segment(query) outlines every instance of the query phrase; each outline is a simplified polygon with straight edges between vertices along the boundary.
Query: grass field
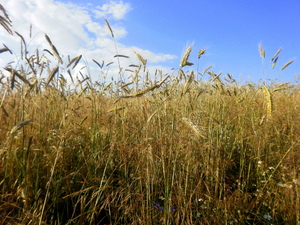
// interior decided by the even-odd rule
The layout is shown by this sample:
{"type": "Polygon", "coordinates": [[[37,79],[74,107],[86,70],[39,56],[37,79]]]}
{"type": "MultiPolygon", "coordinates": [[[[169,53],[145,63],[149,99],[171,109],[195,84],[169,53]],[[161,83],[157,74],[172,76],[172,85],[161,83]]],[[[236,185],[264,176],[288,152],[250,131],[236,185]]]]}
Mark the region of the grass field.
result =
{"type": "MultiPolygon", "coordinates": [[[[260,83],[238,84],[231,75],[216,74],[210,69],[200,72],[184,70],[189,64],[190,47],[180,61],[181,68],[172,75],[148,74],[146,59],[136,53],[141,65],[132,66],[132,75],[127,81],[91,82],[90,76],[82,73],[82,79],[70,85],[66,80],[72,80],[74,68],[81,60],[81,56],[70,59],[64,64],[50,38],[45,35],[49,51],[29,53],[24,50],[20,65],[15,69],[7,65],[0,73],[9,72],[10,77],[1,79],[0,92],[0,224],[300,224],[300,202],[300,150],[299,142],[300,132],[300,89],[298,84],[260,83]],[[208,73],[212,79],[205,81],[198,78],[208,73]],[[48,57],[57,64],[50,63],[48,57]]],[[[1,55],[9,53],[9,47],[1,49],[1,55]]],[[[18,33],[24,48],[27,42],[18,33]]],[[[95,61],[102,71],[105,66],[95,61]]],[[[201,49],[198,59],[206,52],[201,49]]]]}

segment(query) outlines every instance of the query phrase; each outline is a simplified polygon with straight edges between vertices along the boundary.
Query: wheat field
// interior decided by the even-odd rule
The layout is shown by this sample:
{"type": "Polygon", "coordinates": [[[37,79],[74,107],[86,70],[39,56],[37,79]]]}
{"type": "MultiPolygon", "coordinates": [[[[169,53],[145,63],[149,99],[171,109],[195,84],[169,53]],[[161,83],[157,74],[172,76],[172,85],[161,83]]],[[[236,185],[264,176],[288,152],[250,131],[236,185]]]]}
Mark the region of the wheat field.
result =
{"type": "MultiPolygon", "coordinates": [[[[50,48],[45,52],[22,52],[23,57],[22,64],[14,68],[9,65],[1,69],[0,100],[0,224],[238,224],[299,224],[300,206],[300,144],[300,89],[298,84],[272,82],[240,84],[229,74],[215,74],[210,67],[201,72],[187,70],[185,66],[192,65],[189,58],[192,46],[188,47],[180,63],[180,67],[175,74],[160,75],[160,79],[152,79],[147,73],[147,59],[136,52],[140,65],[136,65],[130,81],[92,82],[89,75],[82,74],[82,79],[76,82],[72,80],[75,66],[80,62],[82,55],[70,57],[64,65],[58,50],[49,36],[44,36],[50,48]],[[197,78],[209,73],[211,79],[205,81],[197,78]],[[50,64],[45,54],[50,55],[57,64],[50,64]],[[67,80],[67,76],[72,82],[72,86],[67,80]]],[[[12,30],[9,18],[0,17],[1,26],[10,34],[14,33],[20,37],[20,43],[27,45],[22,35],[12,30]]],[[[9,45],[0,50],[1,54],[9,54],[9,45]]],[[[100,70],[104,70],[105,65],[94,60],[100,70]]],[[[260,57],[266,57],[263,48],[259,45],[260,57]]],[[[203,48],[198,55],[198,60],[206,54],[203,48]]],[[[271,61],[276,64],[279,50],[271,61]]],[[[105,20],[113,39],[113,30],[105,20]]],[[[285,69],[293,62],[288,62],[281,69],[285,69]]],[[[5,12],[1,4],[0,11],[5,12]]]]}

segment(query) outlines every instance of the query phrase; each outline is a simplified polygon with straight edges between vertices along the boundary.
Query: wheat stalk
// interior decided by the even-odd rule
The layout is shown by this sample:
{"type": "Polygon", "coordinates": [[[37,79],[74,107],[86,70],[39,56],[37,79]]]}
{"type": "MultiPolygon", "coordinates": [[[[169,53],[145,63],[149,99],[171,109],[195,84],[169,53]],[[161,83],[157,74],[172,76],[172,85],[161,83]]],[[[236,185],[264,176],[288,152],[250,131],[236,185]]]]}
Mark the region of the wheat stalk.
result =
{"type": "Polygon", "coordinates": [[[290,64],[294,62],[294,60],[292,60],[288,62],[282,67],[281,71],[282,70],[283,70],[290,65],[290,64]]]}
{"type": "Polygon", "coordinates": [[[147,62],[147,60],[143,58],[140,54],[134,51],[134,52],[136,56],[143,65],[145,66],[147,62]]]}
{"type": "Polygon", "coordinates": [[[211,64],[210,66],[209,66],[203,70],[202,75],[204,75],[208,70],[212,68],[211,64]]]}
{"type": "Polygon", "coordinates": [[[273,93],[274,92],[282,90],[285,90],[289,88],[291,88],[291,86],[287,84],[291,83],[290,82],[287,82],[279,84],[276,88],[273,89],[273,93]]]}
{"type": "Polygon", "coordinates": [[[280,53],[282,49],[279,49],[272,58],[271,61],[272,63],[277,57],[278,59],[278,54],[280,53]]]}
{"type": "Polygon", "coordinates": [[[272,69],[274,69],[278,59],[278,57],[276,57],[273,62],[272,65],[272,69]]]}
{"type": "Polygon", "coordinates": [[[4,46],[5,47],[0,49],[0,53],[3,53],[7,51],[11,53],[9,54],[12,54],[11,50],[5,45],[3,43],[4,46]]]}
{"type": "Polygon", "coordinates": [[[181,60],[180,65],[180,67],[189,66],[193,65],[193,63],[188,62],[188,59],[192,50],[192,46],[189,46],[186,51],[184,55],[181,60]]]}
{"type": "Polygon", "coordinates": [[[15,88],[14,87],[15,77],[16,76],[26,84],[31,87],[32,86],[30,82],[24,77],[21,75],[14,69],[7,67],[4,68],[4,69],[9,72],[11,73],[12,77],[11,89],[15,88]]]}
{"type": "Polygon", "coordinates": [[[261,56],[264,60],[265,56],[265,51],[262,46],[262,44],[259,44],[259,48],[260,58],[261,56]]]}
{"type": "Polygon", "coordinates": [[[139,97],[155,89],[160,87],[170,76],[169,75],[166,77],[160,82],[159,83],[152,86],[144,89],[134,94],[129,95],[121,96],[121,98],[128,98],[139,97]]]}
{"type": "Polygon", "coordinates": [[[129,58],[129,56],[118,54],[113,57],[115,58],[119,57],[124,58],[129,58]]]}
{"type": "Polygon", "coordinates": [[[32,120],[26,120],[28,121],[24,121],[16,125],[11,129],[10,134],[13,134],[14,133],[25,126],[25,125],[29,124],[32,120]]]}
{"type": "Polygon", "coordinates": [[[266,86],[262,86],[262,88],[264,93],[266,104],[266,109],[267,119],[271,117],[272,113],[273,105],[272,100],[272,96],[269,90],[266,86]]]}
{"type": "Polygon", "coordinates": [[[104,19],[107,26],[109,30],[112,37],[113,38],[114,38],[114,34],[110,25],[108,21],[106,20],[108,19],[104,19]]]}
{"type": "Polygon", "coordinates": [[[75,62],[72,68],[73,70],[79,62],[82,57],[82,55],[80,55],[74,58],[67,64],[66,68],[67,68],[74,62],[75,62]]]}
{"type": "Polygon", "coordinates": [[[97,64],[100,68],[101,69],[102,69],[104,65],[104,61],[102,61],[102,64],[101,64],[95,60],[93,58],[93,62],[97,64]]]}
{"type": "Polygon", "coordinates": [[[58,72],[59,66],[56,66],[49,74],[48,78],[46,82],[46,86],[49,85],[49,84],[57,72],[58,72]]]}
{"type": "Polygon", "coordinates": [[[206,51],[206,49],[201,49],[198,54],[198,59],[200,59],[200,58],[206,51]]]}
{"type": "Polygon", "coordinates": [[[202,131],[200,131],[199,127],[194,124],[189,120],[187,118],[183,117],[181,120],[183,121],[186,126],[187,124],[187,128],[188,127],[195,133],[197,137],[202,137],[200,138],[206,139],[206,138],[202,133],[202,131]]]}
{"type": "Polygon", "coordinates": [[[4,17],[2,16],[0,16],[0,24],[9,34],[13,35],[13,33],[11,29],[12,26],[11,23],[12,22],[9,17],[6,11],[2,5],[1,3],[0,6],[0,12],[1,10],[4,15],[4,17]]]}
{"type": "Polygon", "coordinates": [[[47,35],[46,33],[45,36],[45,37],[50,46],[51,46],[53,55],[55,55],[60,63],[62,64],[63,63],[61,58],[56,48],[52,43],[50,39],[47,35]]]}

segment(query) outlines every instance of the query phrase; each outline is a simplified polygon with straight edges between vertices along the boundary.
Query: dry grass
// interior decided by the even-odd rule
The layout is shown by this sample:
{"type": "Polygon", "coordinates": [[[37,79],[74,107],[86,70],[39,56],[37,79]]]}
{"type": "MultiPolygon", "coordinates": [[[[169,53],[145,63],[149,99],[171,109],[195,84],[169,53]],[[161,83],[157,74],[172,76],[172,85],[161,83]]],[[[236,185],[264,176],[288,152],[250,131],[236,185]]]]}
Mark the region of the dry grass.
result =
{"type": "Polygon", "coordinates": [[[262,86],[263,91],[264,93],[266,105],[266,111],[267,119],[269,119],[272,115],[273,104],[272,103],[272,96],[269,90],[266,86],[262,86]]]}
{"type": "MultiPolygon", "coordinates": [[[[208,68],[202,72],[210,74],[211,79],[205,82],[197,80],[193,71],[187,72],[180,69],[177,74],[161,77],[160,82],[150,81],[138,83],[140,65],[136,67],[135,76],[127,82],[91,82],[87,75],[82,74],[82,79],[70,87],[63,75],[67,74],[72,78],[74,68],[82,56],[70,59],[65,68],[61,65],[51,67],[47,57],[37,51],[32,56],[24,52],[25,59],[21,68],[4,67],[11,73],[11,81],[0,83],[0,108],[0,224],[295,224],[299,223],[300,208],[299,203],[299,180],[300,90],[298,84],[271,84],[267,85],[253,84],[243,85],[236,82],[231,74],[216,74],[208,68]],[[58,73],[57,68],[68,73],[58,73]]],[[[191,64],[187,61],[193,48],[189,47],[181,62],[181,67],[191,64]]],[[[101,71],[106,64],[95,61],[101,71]]],[[[142,66],[146,67],[146,59],[140,60],[142,66]]],[[[55,59],[60,59],[54,54],[55,59]]]]}

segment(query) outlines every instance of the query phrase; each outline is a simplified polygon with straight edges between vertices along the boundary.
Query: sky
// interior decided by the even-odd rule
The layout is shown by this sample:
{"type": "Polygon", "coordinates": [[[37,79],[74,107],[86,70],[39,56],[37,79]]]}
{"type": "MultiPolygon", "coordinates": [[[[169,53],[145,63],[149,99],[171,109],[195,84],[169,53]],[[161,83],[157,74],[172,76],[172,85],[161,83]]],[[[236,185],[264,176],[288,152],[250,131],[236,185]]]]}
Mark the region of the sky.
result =
{"type": "MultiPolygon", "coordinates": [[[[248,81],[257,82],[267,79],[278,82],[295,82],[300,74],[300,27],[299,22],[300,2],[296,0],[285,1],[281,0],[264,1],[258,0],[243,1],[239,0],[163,0],[157,1],[132,0],[1,0],[1,3],[7,11],[13,24],[13,29],[19,32],[25,38],[30,50],[34,52],[36,48],[49,48],[44,36],[45,32],[49,37],[61,55],[75,57],[82,54],[84,58],[76,68],[79,70],[88,64],[90,74],[94,81],[102,79],[97,67],[92,59],[104,63],[114,62],[109,68],[108,77],[118,76],[118,59],[122,68],[126,69],[131,64],[140,64],[134,52],[139,54],[146,59],[149,72],[154,76],[155,70],[160,69],[165,74],[178,72],[181,58],[189,45],[193,45],[193,49],[189,59],[195,65],[181,68],[185,71],[197,71],[201,73],[207,66],[212,66],[211,71],[224,74],[230,73],[239,82],[243,83],[248,81]],[[280,47],[281,50],[275,69],[271,68],[271,59],[280,47]],[[260,57],[258,47],[260,43],[266,51],[266,56],[264,60],[260,57]],[[115,39],[113,40],[104,20],[108,21],[113,31],[115,39]],[[198,61],[197,54],[202,48],[207,50],[198,61]],[[290,60],[295,61],[282,71],[282,66],[290,60]],[[114,58],[117,54],[125,55],[131,58],[114,58]],[[32,35],[30,39],[30,24],[32,24],[32,35]]],[[[0,26],[0,44],[4,44],[14,51],[14,56],[2,52],[0,59],[0,68],[16,58],[20,58],[20,38],[16,35],[10,36],[0,26]]],[[[198,75],[198,79],[208,79],[209,75],[204,76],[198,75]]],[[[124,75],[129,77],[130,73],[124,75]]]]}

